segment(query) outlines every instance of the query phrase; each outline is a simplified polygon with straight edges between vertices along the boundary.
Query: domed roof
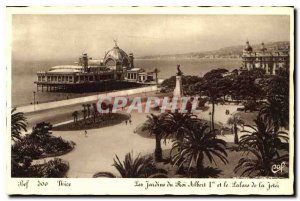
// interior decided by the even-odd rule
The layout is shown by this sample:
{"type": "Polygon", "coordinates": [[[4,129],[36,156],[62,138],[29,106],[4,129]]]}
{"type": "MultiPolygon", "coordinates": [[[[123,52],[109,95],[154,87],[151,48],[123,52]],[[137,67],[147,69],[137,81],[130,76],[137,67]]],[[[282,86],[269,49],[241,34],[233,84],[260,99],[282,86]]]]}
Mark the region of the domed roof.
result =
{"type": "Polygon", "coordinates": [[[260,51],[266,51],[267,49],[264,45],[264,43],[262,41],[260,51]]]}
{"type": "Polygon", "coordinates": [[[246,45],[244,49],[245,51],[249,51],[249,52],[253,50],[249,43],[249,40],[248,42],[247,40],[246,45]]]}
{"type": "Polygon", "coordinates": [[[115,47],[106,53],[103,60],[105,64],[105,62],[109,59],[113,59],[115,62],[119,62],[123,63],[123,62],[125,59],[127,63],[129,60],[129,58],[127,54],[121,49],[120,49],[116,44],[115,47]]]}

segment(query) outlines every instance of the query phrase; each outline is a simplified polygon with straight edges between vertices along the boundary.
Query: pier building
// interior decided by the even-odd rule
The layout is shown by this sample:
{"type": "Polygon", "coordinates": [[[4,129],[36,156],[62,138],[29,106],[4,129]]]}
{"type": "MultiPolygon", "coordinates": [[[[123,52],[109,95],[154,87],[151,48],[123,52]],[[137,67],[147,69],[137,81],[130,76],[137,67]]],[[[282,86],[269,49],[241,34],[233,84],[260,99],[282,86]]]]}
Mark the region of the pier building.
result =
{"type": "Polygon", "coordinates": [[[146,70],[134,66],[134,58],[133,53],[128,54],[118,46],[115,41],[115,46],[105,54],[103,59],[97,60],[89,57],[87,53],[83,53],[73,65],[61,65],[52,67],[47,71],[41,71],[37,72],[37,81],[35,81],[38,91],[40,87],[43,92],[44,88],[48,91],[62,91],[66,90],[77,91],[91,91],[100,89],[103,90],[111,90],[118,89],[121,81],[122,82],[121,87],[125,88],[137,86],[144,84],[155,84],[154,79],[154,73],[145,71],[146,70]]]}

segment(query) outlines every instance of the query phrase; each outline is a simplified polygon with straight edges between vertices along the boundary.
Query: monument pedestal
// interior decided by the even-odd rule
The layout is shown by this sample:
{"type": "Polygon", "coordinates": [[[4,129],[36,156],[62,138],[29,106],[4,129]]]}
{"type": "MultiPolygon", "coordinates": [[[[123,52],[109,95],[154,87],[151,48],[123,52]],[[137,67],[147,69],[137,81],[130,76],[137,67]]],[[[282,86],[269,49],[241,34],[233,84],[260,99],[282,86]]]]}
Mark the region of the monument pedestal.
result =
{"type": "Polygon", "coordinates": [[[173,92],[173,97],[177,97],[179,98],[183,96],[182,83],[182,76],[176,76],[176,83],[175,88],[173,92]]]}

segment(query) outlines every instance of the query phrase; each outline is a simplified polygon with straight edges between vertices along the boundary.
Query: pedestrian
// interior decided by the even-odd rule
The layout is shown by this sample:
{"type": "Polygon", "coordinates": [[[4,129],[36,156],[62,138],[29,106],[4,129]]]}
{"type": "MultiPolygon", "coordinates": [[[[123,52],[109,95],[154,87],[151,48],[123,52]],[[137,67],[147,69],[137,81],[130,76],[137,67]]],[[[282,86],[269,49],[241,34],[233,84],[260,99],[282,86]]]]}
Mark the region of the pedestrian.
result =
{"type": "Polygon", "coordinates": [[[125,124],[127,125],[127,120],[125,120],[125,124]]]}
{"type": "Polygon", "coordinates": [[[87,137],[87,130],[85,130],[85,131],[84,134],[85,132],[85,137],[87,137]]]}

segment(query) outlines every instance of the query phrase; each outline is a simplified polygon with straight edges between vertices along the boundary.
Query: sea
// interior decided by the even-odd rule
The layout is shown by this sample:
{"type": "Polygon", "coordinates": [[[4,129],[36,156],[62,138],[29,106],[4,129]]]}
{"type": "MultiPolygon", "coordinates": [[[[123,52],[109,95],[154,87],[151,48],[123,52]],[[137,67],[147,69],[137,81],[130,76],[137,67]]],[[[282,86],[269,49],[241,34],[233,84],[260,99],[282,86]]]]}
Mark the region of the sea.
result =
{"type": "MultiPolygon", "coordinates": [[[[39,103],[62,100],[65,99],[79,97],[95,94],[98,92],[88,93],[69,93],[45,92],[37,91],[34,81],[37,79],[36,74],[37,71],[44,71],[56,65],[74,64],[74,61],[62,60],[52,61],[26,61],[12,60],[12,84],[11,88],[12,104],[13,107],[18,107],[33,104],[34,93],[35,91],[35,98],[39,103]]],[[[212,69],[223,68],[230,70],[235,69],[240,67],[242,62],[241,59],[236,58],[217,58],[213,59],[207,58],[202,58],[200,59],[135,59],[135,67],[139,67],[143,68],[147,71],[151,71],[157,68],[160,72],[158,75],[159,79],[166,79],[176,74],[177,70],[177,64],[181,64],[181,71],[186,75],[196,75],[201,76],[212,69]]]]}

